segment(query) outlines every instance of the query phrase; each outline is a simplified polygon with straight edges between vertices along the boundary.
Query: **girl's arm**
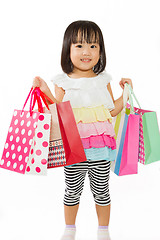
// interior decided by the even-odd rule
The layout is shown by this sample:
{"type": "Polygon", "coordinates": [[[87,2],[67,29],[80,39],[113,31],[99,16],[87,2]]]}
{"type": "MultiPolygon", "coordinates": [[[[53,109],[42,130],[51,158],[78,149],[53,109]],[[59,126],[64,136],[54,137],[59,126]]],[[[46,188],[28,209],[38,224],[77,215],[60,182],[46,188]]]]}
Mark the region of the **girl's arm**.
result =
{"type": "Polygon", "coordinates": [[[110,112],[112,117],[115,117],[116,116],[122,111],[123,107],[123,93],[121,97],[116,100],[115,101],[113,95],[112,90],[110,84],[110,82],[107,86],[107,88],[112,98],[113,102],[115,106],[114,110],[113,110],[110,112]]]}
{"type": "MultiPolygon", "coordinates": [[[[113,102],[115,106],[115,109],[110,112],[112,117],[115,117],[116,116],[122,111],[123,107],[123,92],[121,96],[121,97],[116,100],[115,101],[113,95],[112,90],[110,84],[110,82],[107,86],[107,88],[112,98],[113,102]]],[[[124,88],[124,84],[127,83],[131,85],[133,89],[132,80],[127,78],[122,78],[120,82],[119,83],[119,84],[123,90],[124,88]]]]}
{"type": "Polygon", "coordinates": [[[63,88],[58,87],[55,83],[55,93],[56,99],[60,102],[62,102],[63,98],[65,94],[65,90],[64,92],[63,88]]]}
{"type": "MultiPolygon", "coordinates": [[[[41,91],[45,94],[55,103],[59,103],[61,100],[58,95],[57,97],[56,95],[56,98],[54,97],[46,82],[41,78],[39,77],[35,77],[33,81],[33,88],[38,87],[39,87],[41,91]]],[[[48,104],[51,104],[47,99],[46,100],[48,104]]]]}

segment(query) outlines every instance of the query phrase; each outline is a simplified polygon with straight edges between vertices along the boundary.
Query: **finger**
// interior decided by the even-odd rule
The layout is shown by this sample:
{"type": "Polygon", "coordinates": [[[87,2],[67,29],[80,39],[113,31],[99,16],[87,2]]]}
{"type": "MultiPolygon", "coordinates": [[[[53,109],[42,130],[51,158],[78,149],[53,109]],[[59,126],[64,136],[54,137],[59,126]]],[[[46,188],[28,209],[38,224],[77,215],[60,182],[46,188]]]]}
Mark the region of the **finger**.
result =
{"type": "Polygon", "coordinates": [[[39,80],[39,81],[43,81],[44,80],[40,77],[38,76],[35,78],[39,80]]]}
{"type": "Polygon", "coordinates": [[[39,80],[35,78],[33,80],[33,85],[32,83],[33,88],[39,87],[40,85],[39,80]]]}
{"type": "Polygon", "coordinates": [[[120,86],[123,90],[124,89],[124,85],[121,83],[120,82],[120,86]]]}

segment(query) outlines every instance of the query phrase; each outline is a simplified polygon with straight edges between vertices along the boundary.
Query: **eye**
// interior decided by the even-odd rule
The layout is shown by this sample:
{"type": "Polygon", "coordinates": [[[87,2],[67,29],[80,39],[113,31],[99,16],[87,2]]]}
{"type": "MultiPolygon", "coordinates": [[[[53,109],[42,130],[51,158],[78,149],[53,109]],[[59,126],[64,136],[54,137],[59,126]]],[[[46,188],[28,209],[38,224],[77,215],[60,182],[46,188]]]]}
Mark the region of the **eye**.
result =
{"type": "Polygon", "coordinates": [[[97,46],[95,45],[91,45],[91,48],[97,48],[97,46]]]}
{"type": "Polygon", "coordinates": [[[78,48],[82,48],[82,46],[83,45],[79,44],[75,46],[78,48]]]}

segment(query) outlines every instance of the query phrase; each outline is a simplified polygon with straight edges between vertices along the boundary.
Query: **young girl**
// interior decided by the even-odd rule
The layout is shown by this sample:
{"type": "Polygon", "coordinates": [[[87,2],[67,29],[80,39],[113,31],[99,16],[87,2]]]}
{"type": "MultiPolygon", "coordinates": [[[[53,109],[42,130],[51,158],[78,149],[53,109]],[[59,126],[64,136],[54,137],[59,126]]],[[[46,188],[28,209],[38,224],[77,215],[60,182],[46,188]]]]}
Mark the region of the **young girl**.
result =
{"type": "MultiPolygon", "coordinates": [[[[53,81],[55,85],[55,91],[56,99],[52,94],[45,81],[39,77],[35,77],[33,83],[33,87],[38,87],[56,103],[69,100],[71,104],[86,156],[87,161],[73,165],[68,167],[64,167],[65,180],[66,186],[64,197],[64,207],[66,227],[61,240],[74,240],[76,230],[75,225],[76,217],[83,188],[86,174],[87,172],[90,182],[90,187],[95,203],[99,225],[98,230],[98,240],[110,240],[108,229],[110,214],[110,209],[111,201],[109,191],[110,162],[115,159],[116,152],[116,147],[114,130],[112,124],[112,117],[116,116],[123,108],[123,94],[119,99],[114,100],[110,83],[112,77],[105,71],[106,62],[106,58],[104,42],[101,30],[94,22],[86,21],[77,21],[70,24],[66,30],[64,36],[61,58],[61,65],[64,73],[56,76],[53,81]]],[[[132,85],[132,80],[123,77],[119,83],[123,90],[125,81],[132,85]]]]}

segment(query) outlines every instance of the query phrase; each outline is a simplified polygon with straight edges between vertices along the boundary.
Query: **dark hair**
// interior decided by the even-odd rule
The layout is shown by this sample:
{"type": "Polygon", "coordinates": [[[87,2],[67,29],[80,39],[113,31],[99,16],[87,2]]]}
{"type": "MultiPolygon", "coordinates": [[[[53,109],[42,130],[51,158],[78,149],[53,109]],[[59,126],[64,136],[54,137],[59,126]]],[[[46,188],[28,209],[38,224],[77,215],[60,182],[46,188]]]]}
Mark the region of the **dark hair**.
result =
{"type": "Polygon", "coordinates": [[[101,30],[98,26],[98,25],[93,22],[89,21],[84,21],[80,20],[82,21],[76,21],[71,23],[67,28],[64,34],[63,44],[62,48],[61,57],[61,66],[64,72],[68,74],[72,72],[73,70],[73,65],[70,58],[70,47],[72,43],[77,43],[78,34],[80,34],[80,39],[78,40],[82,43],[84,40],[88,43],[98,43],[100,47],[100,57],[98,62],[94,67],[93,71],[97,74],[98,74],[104,70],[106,65],[106,58],[104,42],[103,37],[101,30]]]}

